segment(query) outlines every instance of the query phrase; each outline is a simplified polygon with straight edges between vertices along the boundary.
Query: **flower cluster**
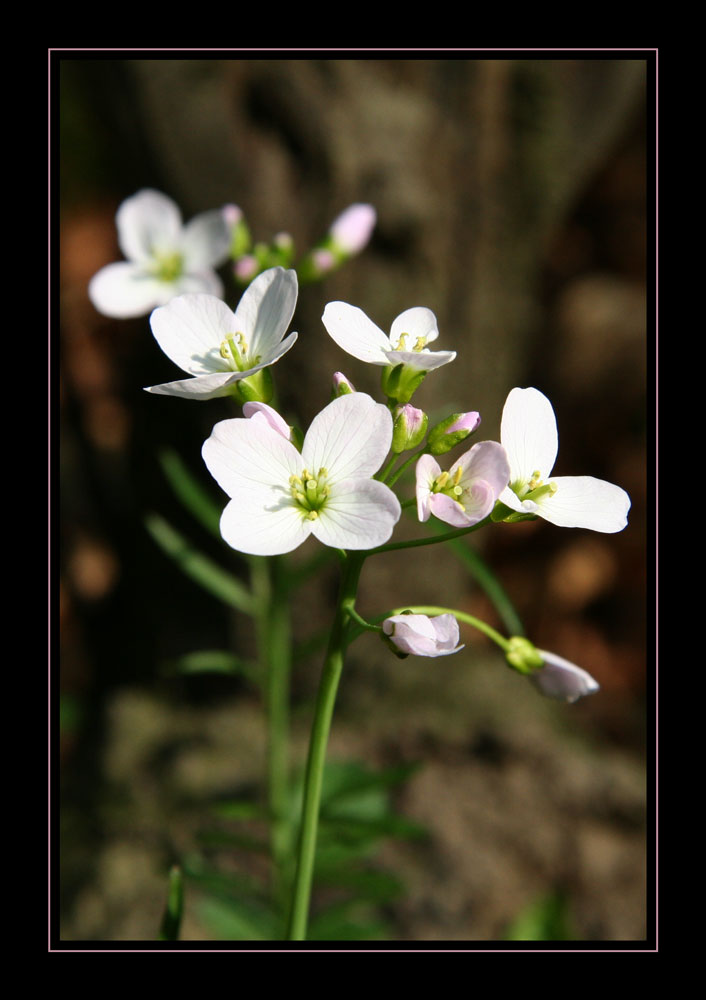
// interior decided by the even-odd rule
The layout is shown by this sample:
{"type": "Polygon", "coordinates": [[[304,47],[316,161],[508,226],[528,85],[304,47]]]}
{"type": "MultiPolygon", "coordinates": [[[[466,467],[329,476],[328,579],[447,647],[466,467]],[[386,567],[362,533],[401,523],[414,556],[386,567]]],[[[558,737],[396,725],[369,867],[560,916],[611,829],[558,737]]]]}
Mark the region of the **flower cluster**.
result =
{"type": "MultiPolygon", "coordinates": [[[[233,205],[199,215],[184,227],[178,207],[160,192],[144,190],[121,204],[116,217],[119,244],[126,260],[103,267],[90,282],[89,295],[99,311],[118,318],[150,313],[150,326],[158,346],[189,377],[147,387],[150,393],[200,400],[228,396],[242,406],[242,415],[217,422],[201,450],[207,469],[229,498],[220,520],[221,535],[231,548],[262,557],[291,552],[312,536],[328,547],[365,553],[388,543],[404,507],[415,503],[419,523],[435,518],[459,531],[474,530],[482,524],[542,518],[558,526],[614,532],[624,529],[631,500],[622,488],[589,476],[552,476],[558,450],[557,422],[549,399],[536,388],[512,388],[503,407],[499,441],[476,442],[444,471],[436,460],[476,432],[482,422],[478,411],[453,412],[430,429],[428,415],[409,402],[427,375],[454,360],[456,351],[429,349],[439,336],[436,315],[428,308],[414,305],[393,320],[388,335],[359,308],[341,301],[327,303],[321,321],[333,341],[353,358],[380,367],[385,404],[360,391],[340,372],[334,373],[332,400],[316,415],[304,437],[272,405],[274,386],[271,369],[295,344],[298,333],[290,331],[301,281],[319,277],[363,249],[369,240],[377,217],[371,205],[355,204],[336,219],[325,238],[294,268],[292,237],[279,233],[269,248],[253,246],[241,210],[233,205]],[[247,285],[234,311],[223,301],[223,287],[215,269],[231,257],[235,276],[247,285]],[[392,487],[411,463],[415,464],[415,494],[402,503],[392,487]]],[[[374,626],[397,655],[446,656],[462,649],[457,618],[450,612],[430,617],[411,609],[374,626]]],[[[529,677],[542,693],[570,701],[598,689],[595,681],[577,666],[518,637],[503,642],[509,665],[529,677]]]]}

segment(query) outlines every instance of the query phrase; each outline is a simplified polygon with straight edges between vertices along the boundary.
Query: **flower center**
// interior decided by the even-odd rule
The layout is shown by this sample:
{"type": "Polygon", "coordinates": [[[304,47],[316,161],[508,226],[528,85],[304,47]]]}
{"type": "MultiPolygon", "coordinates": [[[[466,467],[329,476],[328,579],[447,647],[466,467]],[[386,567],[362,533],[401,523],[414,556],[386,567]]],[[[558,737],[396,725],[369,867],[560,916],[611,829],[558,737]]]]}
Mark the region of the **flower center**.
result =
{"type": "Polygon", "coordinates": [[[529,500],[535,502],[542,497],[553,496],[558,490],[557,484],[551,481],[546,484],[542,482],[540,470],[536,470],[528,483],[524,483],[518,482],[511,484],[511,488],[522,501],[529,500]]]}
{"type": "MultiPolygon", "coordinates": [[[[400,334],[397,344],[393,346],[393,350],[400,351],[407,351],[406,340],[411,334],[404,332],[400,334]]],[[[426,347],[427,339],[426,337],[418,337],[415,344],[411,349],[416,352],[421,352],[426,347]]]]}
{"type": "Polygon", "coordinates": [[[248,345],[243,334],[240,332],[234,334],[228,333],[220,346],[220,355],[226,362],[228,366],[226,370],[239,371],[246,371],[258,363],[260,359],[259,356],[251,358],[248,353],[248,345]]]}
{"type": "Polygon", "coordinates": [[[463,511],[465,511],[465,507],[461,500],[463,493],[463,488],[460,484],[463,469],[458,467],[452,479],[448,471],[442,472],[433,482],[431,488],[431,493],[442,493],[457,502],[463,511]]]}
{"type": "Polygon", "coordinates": [[[156,254],[155,261],[154,272],[158,280],[166,282],[174,282],[180,277],[183,272],[183,258],[181,254],[177,252],[161,253],[156,254]]]}
{"type": "Polygon", "coordinates": [[[303,469],[300,475],[292,475],[289,480],[291,495],[305,518],[309,520],[316,520],[330,493],[330,488],[328,484],[328,471],[324,468],[320,468],[316,476],[312,475],[307,469],[303,469]]]}

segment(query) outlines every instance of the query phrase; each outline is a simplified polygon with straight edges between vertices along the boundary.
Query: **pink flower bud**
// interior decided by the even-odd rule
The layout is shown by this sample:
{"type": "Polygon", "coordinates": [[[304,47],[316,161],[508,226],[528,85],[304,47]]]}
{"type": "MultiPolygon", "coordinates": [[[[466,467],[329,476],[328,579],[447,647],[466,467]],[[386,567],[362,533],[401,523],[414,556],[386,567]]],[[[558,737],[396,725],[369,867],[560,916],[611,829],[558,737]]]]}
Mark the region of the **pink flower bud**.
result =
{"type": "Polygon", "coordinates": [[[340,250],[349,255],[360,252],[369,242],[377,218],[375,209],[369,204],[356,203],[352,205],[336,218],[330,228],[330,235],[340,250]]]}
{"type": "Polygon", "coordinates": [[[543,695],[571,703],[586,695],[599,691],[599,685],[591,675],[581,668],[557,655],[543,650],[537,650],[544,661],[544,666],[529,675],[530,679],[543,695]]]}
{"type": "Polygon", "coordinates": [[[459,644],[459,626],[453,614],[444,614],[431,618],[422,614],[399,614],[386,619],[381,626],[393,645],[403,655],[413,654],[434,657],[452,654],[464,647],[459,644]]]}
{"type": "Polygon", "coordinates": [[[238,224],[243,217],[243,213],[239,206],[232,204],[224,205],[222,210],[224,219],[227,225],[234,226],[238,224]]]}
{"type": "Polygon", "coordinates": [[[291,428],[277,412],[277,411],[266,403],[253,401],[254,402],[246,402],[243,406],[243,412],[245,417],[267,425],[272,429],[288,440],[291,440],[291,428]]]}
{"type": "Polygon", "coordinates": [[[242,281],[246,281],[253,277],[257,272],[259,268],[259,264],[254,256],[248,254],[241,257],[237,260],[234,266],[234,272],[237,278],[242,281]]]}
{"type": "Polygon", "coordinates": [[[333,269],[336,263],[334,255],[329,250],[323,249],[317,249],[312,252],[311,256],[312,262],[316,270],[319,274],[323,274],[327,273],[333,269]]]}
{"type": "Polygon", "coordinates": [[[343,395],[355,392],[356,390],[350,381],[340,372],[335,372],[333,376],[333,392],[334,398],[343,395]]]}

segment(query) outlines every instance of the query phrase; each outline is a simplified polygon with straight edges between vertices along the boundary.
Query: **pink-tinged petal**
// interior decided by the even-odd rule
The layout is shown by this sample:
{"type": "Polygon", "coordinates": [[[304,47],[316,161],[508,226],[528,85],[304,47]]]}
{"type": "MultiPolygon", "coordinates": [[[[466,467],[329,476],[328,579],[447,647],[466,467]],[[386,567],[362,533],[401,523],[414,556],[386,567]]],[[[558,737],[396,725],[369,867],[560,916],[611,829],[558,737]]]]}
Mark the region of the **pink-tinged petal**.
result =
{"type": "Polygon", "coordinates": [[[472,411],[459,414],[458,418],[445,429],[445,434],[453,434],[462,431],[466,431],[470,434],[477,429],[481,422],[481,417],[478,411],[472,411]]]}
{"type": "Polygon", "coordinates": [[[222,372],[226,365],[219,352],[220,345],[228,333],[234,333],[234,317],[228,306],[221,300],[209,295],[184,295],[171,300],[168,304],[155,310],[150,317],[150,325],[154,336],[163,352],[176,364],[185,371],[194,375],[222,372]]]}
{"type": "Polygon", "coordinates": [[[613,533],[623,530],[627,523],[627,516],[631,503],[628,494],[618,486],[596,478],[585,477],[552,477],[550,481],[558,487],[554,494],[538,498],[536,514],[558,526],[583,528],[606,533],[613,533]]]}
{"type": "Polygon", "coordinates": [[[296,306],[298,287],[296,272],[278,267],[267,270],[258,275],[245,291],[235,311],[235,333],[242,332],[248,344],[249,356],[260,356],[263,360],[274,354],[289,326],[296,306]]]}
{"type": "Polygon", "coordinates": [[[390,339],[367,316],[361,309],[340,301],[327,303],[322,317],[322,321],[327,331],[332,338],[343,350],[362,361],[386,366],[388,362],[384,352],[391,349],[390,339]]]}
{"type": "Polygon", "coordinates": [[[558,449],[558,435],[555,415],[550,401],[536,388],[513,388],[509,394],[504,406],[501,423],[501,441],[507,453],[511,471],[511,482],[527,483],[538,470],[541,479],[547,479],[554,465],[558,449]]]}
{"type": "Polygon", "coordinates": [[[120,206],[116,215],[116,223],[120,248],[127,259],[139,263],[153,262],[155,255],[172,253],[178,250],[182,225],[182,217],[179,209],[173,201],[165,195],[157,191],[145,189],[124,201],[120,206]]]}
{"type": "Polygon", "coordinates": [[[181,248],[184,259],[184,269],[189,272],[198,272],[218,267],[228,259],[231,241],[231,230],[223,211],[219,209],[202,213],[196,216],[186,224],[181,235],[181,248]]]}
{"type": "Polygon", "coordinates": [[[438,519],[455,527],[467,527],[476,522],[481,518],[469,518],[469,517],[459,502],[445,494],[439,493],[432,493],[429,499],[429,507],[432,514],[438,519]]]}
{"type": "Polygon", "coordinates": [[[305,466],[315,475],[321,467],[327,469],[330,482],[337,482],[343,479],[368,477],[373,475],[381,466],[390,449],[393,425],[391,414],[385,405],[376,403],[368,394],[357,392],[340,396],[327,405],[314,419],[306,435],[302,449],[302,456],[305,466]]]}
{"type": "Polygon", "coordinates": [[[432,513],[431,506],[431,489],[435,480],[441,473],[441,468],[432,455],[425,454],[420,457],[415,467],[417,510],[419,520],[423,522],[427,521],[432,513]]]}
{"type": "Polygon", "coordinates": [[[544,667],[531,673],[529,677],[542,694],[571,703],[586,695],[599,691],[599,685],[591,675],[581,668],[557,655],[543,650],[538,650],[545,663],[544,667]]]}
{"type": "Polygon", "coordinates": [[[295,506],[281,501],[263,502],[259,495],[244,491],[226,505],[220,520],[221,535],[228,545],[239,551],[254,555],[269,556],[291,552],[304,542],[311,533],[312,525],[295,506]]]}
{"type": "Polygon", "coordinates": [[[384,364],[394,365],[403,364],[421,371],[432,371],[454,360],[457,352],[450,351],[432,352],[424,350],[418,352],[412,351],[406,351],[386,350],[384,364]]]}
{"type": "Polygon", "coordinates": [[[460,485],[464,486],[474,480],[484,480],[493,494],[493,502],[507,486],[510,478],[510,468],[505,450],[499,443],[491,441],[483,441],[475,444],[454,463],[449,471],[449,477],[452,481],[458,468],[462,469],[460,485]]]}
{"type": "Polygon", "coordinates": [[[406,347],[411,349],[420,338],[429,343],[438,338],[438,327],[435,315],[431,310],[425,307],[413,307],[406,310],[396,317],[391,326],[390,341],[392,345],[398,345],[401,336],[406,335],[406,347]]]}
{"type": "Polygon", "coordinates": [[[88,294],[95,308],[104,315],[118,319],[133,318],[148,314],[152,309],[171,298],[174,293],[174,286],[160,281],[144,272],[140,266],[131,262],[124,261],[110,264],[104,267],[95,274],[89,283],[88,294]]]}
{"type": "Polygon", "coordinates": [[[323,544],[340,549],[361,550],[373,548],[388,541],[401,514],[401,507],[395,494],[385,485],[372,479],[353,479],[331,484],[331,492],[317,519],[311,522],[312,532],[323,544]]]}
{"type": "Polygon", "coordinates": [[[252,401],[254,402],[246,402],[243,406],[244,417],[263,423],[282,436],[287,440],[291,440],[291,428],[276,410],[272,407],[262,402],[252,401]]]}
{"type": "Polygon", "coordinates": [[[206,400],[225,396],[230,394],[235,383],[242,377],[241,373],[226,372],[196,376],[186,379],[145,387],[145,391],[155,394],[165,395],[191,399],[206,400]]]}
{"type": "Polygon", "coordinates": [[[234,418],[217,422],[202,449],[202,455],[208,470],[224,491],[234,500],[246,494],[258,498],[262,509],[274,509],[292,502],[289,480],[292,475],[299,475],[304,467],[301,457],[294,446],[281,435],[273,433],[270,428],[248,418],[234,418]]]}
{"type": "Polygon", "coordinates": [[[330,234],[340,250],[349,255],[360,252],[369,242],[377,217],[373,205],[357,203],[350,206],[334,220],[330,228],[330,234]]]}

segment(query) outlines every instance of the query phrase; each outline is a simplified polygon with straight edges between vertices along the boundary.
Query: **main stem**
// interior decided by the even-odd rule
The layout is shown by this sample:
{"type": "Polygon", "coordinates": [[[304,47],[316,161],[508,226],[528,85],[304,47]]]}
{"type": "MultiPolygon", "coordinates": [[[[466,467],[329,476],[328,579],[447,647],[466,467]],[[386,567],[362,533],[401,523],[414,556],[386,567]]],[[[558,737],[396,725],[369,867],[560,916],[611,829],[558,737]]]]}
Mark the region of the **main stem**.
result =
{"type": "Polygon", "coordinates": [[[348,607],[354,603],[360,573],[365,557],[362,553],[347,553],[343,567],[338,602],[317,694],[306,768],[298,860],[294,886],[288,938],[294,941],[306,940],[307,926],[315,857],[322,783],[329,735],[337,691],[344,660],[344,629],[348,619],[348,607]]]}

